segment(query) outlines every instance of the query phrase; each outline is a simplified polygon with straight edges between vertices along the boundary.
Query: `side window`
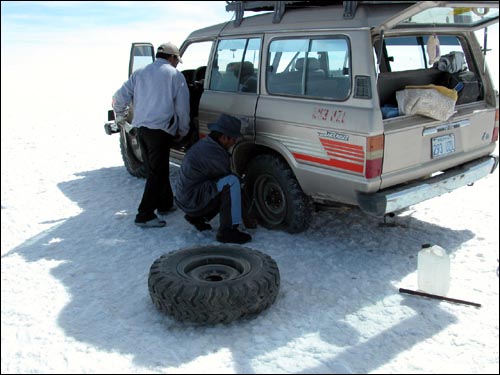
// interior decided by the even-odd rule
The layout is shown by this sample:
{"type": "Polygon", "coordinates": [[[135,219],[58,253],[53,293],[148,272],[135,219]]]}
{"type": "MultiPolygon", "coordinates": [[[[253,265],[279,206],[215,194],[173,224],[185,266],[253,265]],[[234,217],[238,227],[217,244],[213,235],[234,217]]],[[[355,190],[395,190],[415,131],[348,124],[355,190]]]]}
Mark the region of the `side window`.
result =
{"type": "Polygon", "coordinates": [[[255,93],[257,88],[257,83],[260,49],[260,38],[253,38],[251,39],[239,39],[223,40],[219,41],[214,59],[214,63],[212,67],[210,87],[211,90],[231,92],[251,92],[255,93]]]}
{"type": "Polygon", "coordinates": [[[135,55],[134,58],[133,71],[144,67],[149,64],[153,62],[153,58],[152,60],[151,56],[139,56],[135,55]]]}
{"type": "MultiPolygon", "coordinates": [[[[197,86],[202,89],[204,81],[208,62],[213,43],[213,41],[201,41],[199,42],[194,42],[188,45],[183,52],[182,59],[183,63],[178,65],[178,68],[182,68],[182,72],[185,77],[187,82],[190,87],[197,86]]],[[[191,97],[198,95],[192,92],[191,92],[191,97]]]]}
{"type": "MultiPolygon", "coordinates": [[[[431,60],[428,51],[429,36],[406,36],[404,37],[391,37],[384,40],[386,51],[387,71],[395,72],[400,71],[431,68],[435,60],[431,60]]],[[[437,37],[439,41],[439,47],[440,55],[442,56],[453,51],[463,52],[462,47],[457,37],[453,36],[439,35],[437,37]]]]}
{"type": "Polygon", "coordinates": [[[194,42],[188,45],[184,51],[182,57],[183,62],[178,68],[182,68],[182,70],[196,69],[203,66],[207,66],[208,61],[212,47],[213,41],[202,41],[200,42],[194,42]]]}
{"type": "Polygon", "coordinates": [[[144,67],[154,61],[154,47],[149,43],[133,43],[131,49],[131,53],[129,63],[129,76],[136,70],[144,67]]]}
{"type": "Polygon", "coordinates": [[[349,96],[351,86],[349,45],[346,37],[333,37],[335,38],[299,39],[279,39],[271,42],[269,50],[269,56],[266,76],[267,90],[270,94],[283,95],[290,95],[308,97],[317,97],[334,100],[344,100],[349,96]]]}

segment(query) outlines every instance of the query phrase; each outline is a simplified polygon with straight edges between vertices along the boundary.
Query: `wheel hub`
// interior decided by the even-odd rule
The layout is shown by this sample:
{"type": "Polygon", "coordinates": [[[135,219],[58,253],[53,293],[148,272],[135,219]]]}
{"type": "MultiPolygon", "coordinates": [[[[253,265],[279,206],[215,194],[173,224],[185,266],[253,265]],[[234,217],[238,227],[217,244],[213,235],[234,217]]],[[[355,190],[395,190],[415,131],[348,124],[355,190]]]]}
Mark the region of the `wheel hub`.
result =
{"type": "Polygon", "coordinates": [[[265,176],[261,176],[256,180],[255,187],[255,192],[254,196],[257,197],[257,208],[262,217],[268,222],[277,225],[284,221],[286,214],[286,198],[282,188],[276,180],[272,176],[266,175],[265,176]]]}

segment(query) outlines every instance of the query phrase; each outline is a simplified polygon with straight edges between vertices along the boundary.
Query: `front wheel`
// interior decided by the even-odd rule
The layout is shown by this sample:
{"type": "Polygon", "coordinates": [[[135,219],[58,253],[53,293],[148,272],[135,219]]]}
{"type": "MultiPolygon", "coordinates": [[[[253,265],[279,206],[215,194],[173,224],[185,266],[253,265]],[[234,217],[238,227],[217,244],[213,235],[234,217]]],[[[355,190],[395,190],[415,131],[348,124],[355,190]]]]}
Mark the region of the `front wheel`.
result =
{"type": "Polygon", "coordinates": [[[148,174],[148,169],[146,165],[143,160],[142,152],[138,138],[136,135],[132,134],[132,132],[127,132],[121,125],[120,130],[120,148],[123,161],[126,168],[129,173],[133,176],[141,178],[146,178],[148,174]]]}
{"type": "Polygon", "coordinates": [[[259,223],[263,226],[269,229],[283,229],[290,233],[297,233],[306,230],[309,226],[312,213],[312,204],[309,198],[304,194],[291,170],[285,162],[276,156],[270,155],[261,155],[253,159],[249,164],[245,181],[245,192],[253,201],[253,206],[258,218],[259,223]]]}

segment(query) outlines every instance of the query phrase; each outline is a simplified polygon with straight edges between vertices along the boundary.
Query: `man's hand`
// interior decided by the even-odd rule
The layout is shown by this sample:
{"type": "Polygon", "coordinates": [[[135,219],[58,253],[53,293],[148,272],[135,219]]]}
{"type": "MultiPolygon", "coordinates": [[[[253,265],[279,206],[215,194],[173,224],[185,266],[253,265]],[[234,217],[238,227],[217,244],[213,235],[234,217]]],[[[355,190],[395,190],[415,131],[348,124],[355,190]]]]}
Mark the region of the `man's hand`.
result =
{"type": "Polygon", "coordinates": [[[127,133],[130,133],[133,128],[131,124],[127,121],[127,115],[125,114],[115,114],[115,122],[118,128],[123,127],[127,133]]]}
{"type": "Polygon", "coordinates": [[[118,126],[125,126],[126,120],[126,115],[119,114],[115,114],[115,122],[117,125],[118,126]]]}

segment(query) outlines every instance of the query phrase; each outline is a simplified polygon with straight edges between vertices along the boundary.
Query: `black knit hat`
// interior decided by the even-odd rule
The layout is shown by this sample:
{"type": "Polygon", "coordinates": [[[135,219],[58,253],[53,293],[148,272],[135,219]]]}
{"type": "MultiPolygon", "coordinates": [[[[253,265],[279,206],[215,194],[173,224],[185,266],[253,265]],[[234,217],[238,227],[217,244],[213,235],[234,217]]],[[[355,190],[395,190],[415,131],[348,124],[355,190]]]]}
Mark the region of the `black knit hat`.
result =
{"type": "Polygon", "coordinates": [[[241,131],[241,122],[238,118],[225,114],[221,114],[217,121],[213,123],[208,123],[208,129],[212,131],[216,131],[230,137],[235,138],[239,138],[242,136],[241,131]]]}

